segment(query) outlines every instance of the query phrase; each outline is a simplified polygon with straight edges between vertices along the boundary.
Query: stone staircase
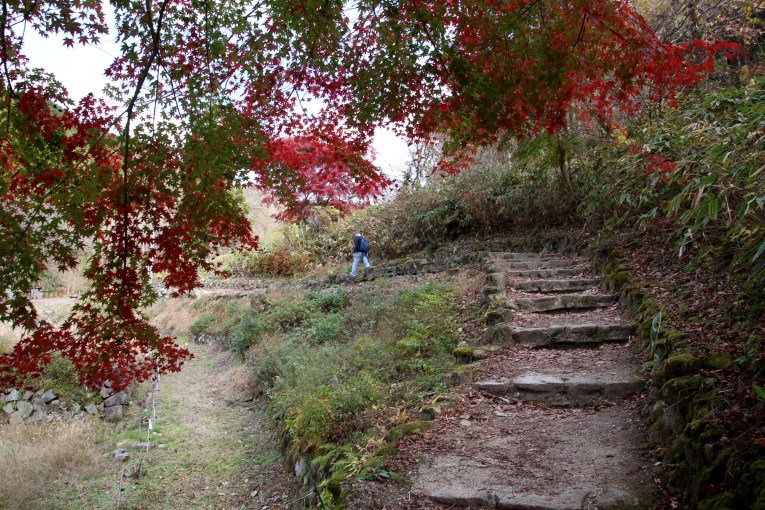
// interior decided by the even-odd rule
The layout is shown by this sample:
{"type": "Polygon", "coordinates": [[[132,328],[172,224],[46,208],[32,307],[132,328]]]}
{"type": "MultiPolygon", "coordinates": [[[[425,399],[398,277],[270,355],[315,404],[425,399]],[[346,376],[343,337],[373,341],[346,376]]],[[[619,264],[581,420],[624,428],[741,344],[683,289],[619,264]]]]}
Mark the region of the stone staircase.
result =
{"type": "Polygon", "coordinates": [[[604,291],[586,259],[559,255],[524,253],[493,253],[489,254],[486,298],[493,313],[487,316],[487,339],[504,347],[502,353],[482,363],[473,389],[483,395],[482,403],[462,416],[447,440],[427,456],[414,477],[414,493],[441,505],[526,510],[624,510],[650,507],[652,495],[651,474],[639,446],[643,441],[636,401],[631,396],[642,391],[644,384],[629,341],[635,330],[618,309],[618,297],[604,291]]]}

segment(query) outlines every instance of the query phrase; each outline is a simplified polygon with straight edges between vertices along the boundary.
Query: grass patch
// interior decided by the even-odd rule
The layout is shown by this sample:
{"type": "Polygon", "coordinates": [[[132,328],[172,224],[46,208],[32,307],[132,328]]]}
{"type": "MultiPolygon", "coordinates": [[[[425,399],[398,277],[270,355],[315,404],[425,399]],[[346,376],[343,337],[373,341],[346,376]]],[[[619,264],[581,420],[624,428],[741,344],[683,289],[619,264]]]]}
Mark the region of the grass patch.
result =
{"type": "MultiPolygon", "coordinates": [[[[272,412],[286,428],[292,440],[291,450],[305,452],[314,457],[315,466],[331,475],[324,488],[350,477],[367,478],[383,472],[381,454],[388,451],[391,430],[410,420],[411,413],[421,403],[446,388],[442,375],[455,365],[451,352],[457,342],[461,318],[454,294],[448,286],[432,284],[401,290],[379,283],[360,290],[349,300],[342,291],[307,293],[304,299],[280,303],[262,314],[261,340],[253,358],[253,368],[258,381],[266,390],[270,398],[272,412]],[[417,348],[401,348],[402,342],[417,348]]],[[[324,491],[325,503],[332,505],[333,491],[324,491]]]]}
{"type": "Polygon", "coordinates": [[[107,433],[101,440],[107,461],[99,472],[83,475],[64,486],[46,487],[47,499],[32,508],[64,510],[99,509],[115,509],[120,471],[124,465],[126,474],[120,508],[131,510],[238,508],[250,503],[253,486],[265,485],[278,464],[279,454],[265,429],[268,419],[264,412],[257,409],[247,410],[230,405],[227,400],[252,390],[253,374],[243,365],[234,363],[233,354],[221,352],[210,346],[189,345],[196,357],[181,372],[163,377],[157,403],[157,424],[152,436],[153,447],[149,452],[132,446],[146,441],[147,433],[145,425],[138,431],[139,406],[130,406],[128,415],[122,423],[106,427],[107,433]],[[111,453],[116,446],[130,451],[131,458],[123,464],[111,461],[111,453]]]}
{"type": "Polygon", "coordinates": [[[43,503],[48,497],[54,481],[64,481],[96,475],[104,469],[105,463],[99,451],[93,447],[103,431],[102,424],[95,420],[75,421],[65,423],[0,427],[0,509],[37,510],[48,507],[43,503]]]}

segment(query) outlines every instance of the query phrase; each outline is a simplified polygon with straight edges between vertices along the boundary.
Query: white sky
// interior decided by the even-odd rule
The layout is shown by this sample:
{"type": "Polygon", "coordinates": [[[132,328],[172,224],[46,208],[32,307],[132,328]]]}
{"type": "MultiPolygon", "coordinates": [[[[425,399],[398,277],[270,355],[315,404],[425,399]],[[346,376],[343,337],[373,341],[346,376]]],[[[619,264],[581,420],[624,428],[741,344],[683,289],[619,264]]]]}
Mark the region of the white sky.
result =
{"type": "MultiPolygon", "coordinates": [[[[102,91],[107,82],[104,71],[112,62],[120,50],[109,35],[102,37],[101,43],[97,46],[90,45],[86,46],[76,45],[72,49],[64,46],[62,37],[54,36],[43,38],[33,30],[27,30],[25,35],[24,52],[30,59],[32,67],[40,67],[53,74],[64,84],[73,100],[77,101],[92,91],[96,96],[103,97],[102,91]]],[[[379,129],[375,132],[373,147],[376,153],[375,164],[381,167],[385,174],[392,178],[400,179],[409,154],[406,142],[387,129],[379,129]]]]}

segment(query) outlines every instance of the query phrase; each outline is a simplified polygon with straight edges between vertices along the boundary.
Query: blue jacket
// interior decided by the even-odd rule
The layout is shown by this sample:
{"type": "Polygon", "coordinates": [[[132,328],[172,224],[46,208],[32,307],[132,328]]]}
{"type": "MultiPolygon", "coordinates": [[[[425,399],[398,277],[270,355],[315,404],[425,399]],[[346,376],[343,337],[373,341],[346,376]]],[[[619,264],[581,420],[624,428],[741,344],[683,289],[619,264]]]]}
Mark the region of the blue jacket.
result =
{"type": "Polygon", "coordinates": [[[361,253],[366,253],[368,252],[364,252],[361,248],[361,241],[363,238],[363,236],[355,236],[354,245],[354,250],[353,248],[354,253],[363,252],[361,253]]]}

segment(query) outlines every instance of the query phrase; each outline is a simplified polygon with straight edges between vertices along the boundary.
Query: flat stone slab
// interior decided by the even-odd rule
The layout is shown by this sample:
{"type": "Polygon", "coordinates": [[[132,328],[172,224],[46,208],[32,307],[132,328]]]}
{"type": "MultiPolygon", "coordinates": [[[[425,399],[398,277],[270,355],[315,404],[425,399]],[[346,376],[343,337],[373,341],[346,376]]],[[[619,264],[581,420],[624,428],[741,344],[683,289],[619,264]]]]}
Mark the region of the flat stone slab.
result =
{"type": "Polygon", "coordinates": [[[561,294],[534,298],[528,298],[508,299],[508,306],[512,309],[529,312],[540,312],[559,311],[594,308],[608,306],[618,301],[618,295],[602,294],[561,294]]]}
{"type": "Polygon", "coordinates": [[[586,268],[581,267],[579,268],[567,268],[545,269],[532,269],[510,270],[506,272],[509,277],[538,278],[549,278],[578,276],[584,273],[586,268]]]}
{"type": "Polygon", "coordinates": [[[489,256],[495,260],[514,261],[528,261],[551,260],[560,260],[564,258],[563,256],[548,253],[526,252],[489,252],[489,256]]]}
{"type": "Polygon", "coordinates": [[[512,327],[543,328],[553,326],[570,326],[584,324],[613,325],[614,324],[626,324],[627,322],[624,316],[618,308],[618,304],[614,303],[612,306],[589,309],[567,310],[561,313],[540,313],[517,311],[512,312],[512,327]]]}
{"type": "Polygon", "coordinates": [[[603,343],[597,347],[575,347],[564,349],[532,349],[522,346],[506,349],[492,358],[492,363],[479,368],[473,388],[489,393],[513,395],[521,399],[557,405],[578,405],[593,401],[612,401],[642,390],[645,382],[639,375],[641,364],[634,356],[632,344],[603,343]]]}
{"type": "Polygon", "coordinates": [[[533,270],[544,269],[571,268],[580,265],[581,262],[573,260],[549,259],[547,260],[535,260],[517,261],[513,260],[505,262],[505,268],[512,270],[533,270]]]}
{"type": "Polygon", "coordinates": [[[585,344],[619,341],[627,341],[635,332],[635,326],[628,324],[603,324],[585,323],[583,324],[561,325],[552,325],[544,327],[512,327],[512,338],[515,343],[531,347],[541,347],[558,345],[585,344]]]}
{"type": "Polygon", "coordinates": [[[517,281],[511,282],[508,286],[512,289],[528,292],[538,293],[547,292],[574,292],[583,291],[598,286],[601,281],[600,279],[540,279],[524,281],[517,281]]]}
{"type": "Polygon", "coordinates": [[[530,494],[518,493],[498,496],[497,508],[504,510],[581,510],[590,492],[585,489],[573,489],[562,493],[554,495],[544,494],[530,494]]]}
{"type": "Polygon", "coordinates": [[[469,427],[462,427],[448,437],[440,436],[437,450],[422,452],[425,459],[413,474],[413,495],[426,497],[439,504],[470,508],[485,507],[513,510],[580,510],[584,508],[623,509],[629,504],[651,501],[651,468],[643,462],[639,445],[642,439],[637,412],[622,406],[611,406],[599,409],[568,409],[507,405],[500,409],[491,403],[491,412],[487,412],[485,421],[476,421],[469,427]]]}
{"type": "Polygon", "coordinates": [[[481,391],[496,394],[514,394],[523,399],[538,402],[554,404],[576,404],[588,402],[594,400],[610,400],[617,399],[642,390],[646,382],[638,375],[621,379],[608,379],[582,376],[566,377],[558,377],[552,374],[539,374],[528,374],[509,380],[486,380],[474,382],[474,387],[481,391]]]}

